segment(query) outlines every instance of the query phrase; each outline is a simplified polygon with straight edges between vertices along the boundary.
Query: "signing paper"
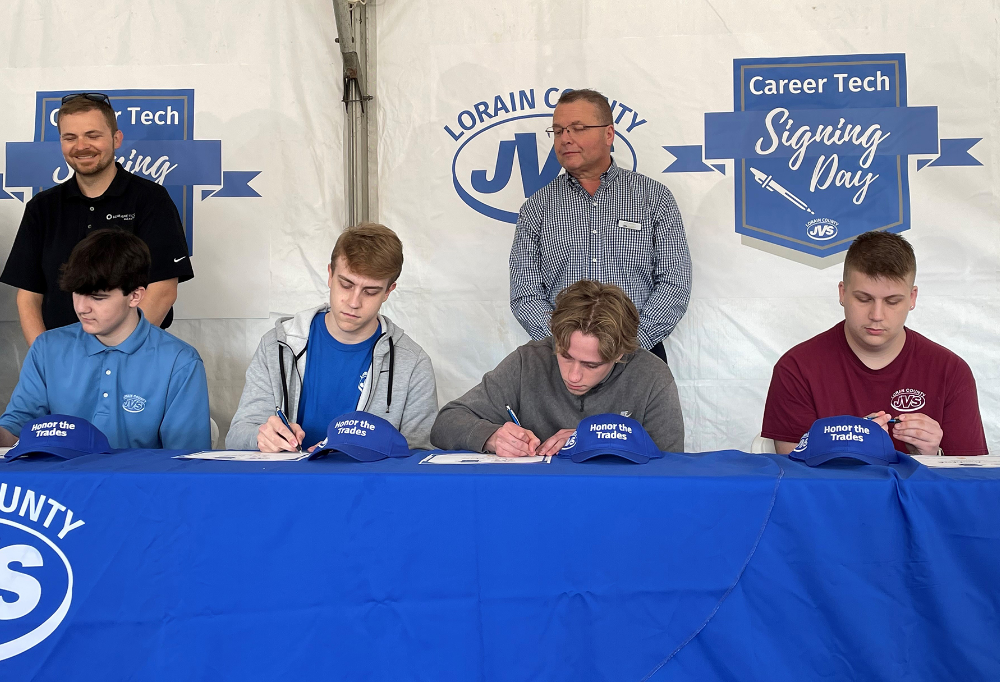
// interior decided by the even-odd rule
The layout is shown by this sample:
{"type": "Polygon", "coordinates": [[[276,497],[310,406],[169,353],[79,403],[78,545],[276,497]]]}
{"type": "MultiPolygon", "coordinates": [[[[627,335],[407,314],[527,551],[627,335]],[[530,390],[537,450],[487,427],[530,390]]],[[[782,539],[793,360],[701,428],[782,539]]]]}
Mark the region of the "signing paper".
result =
{"type": "Polygon", "coordinates": [[[548,463],[553,459],[549,456],[503,457],[494,454],[476,453],[441,453],[429,455],[422,460],[420,464],[517,464],[540,463],[548,463]]]}
{"type": "Polygon", "coordinates": [[[218,460],[223,461],[252,461],[256,462],[265,461],[269,462],[284,461],[299,461],[309,456],[309,452],[280,452],[268,453],[257,451],[221,450],[223,451],[205,451],[176,456],[175,458],[184,459],[218,460]]]}

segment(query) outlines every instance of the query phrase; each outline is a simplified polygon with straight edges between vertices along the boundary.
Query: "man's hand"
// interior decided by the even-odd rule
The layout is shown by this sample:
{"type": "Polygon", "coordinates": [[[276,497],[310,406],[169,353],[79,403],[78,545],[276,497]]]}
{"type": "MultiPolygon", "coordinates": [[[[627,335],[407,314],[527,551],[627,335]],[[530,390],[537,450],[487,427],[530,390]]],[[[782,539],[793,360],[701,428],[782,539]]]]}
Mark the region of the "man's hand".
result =
{"type": "Polygon", "coordinates": [[[889,433],[888,424],[889,420],[892,418],[891,415],[883,411],[879,411],[879,412],[868,415],[865,418],[870,420],[879,425],[887,433],[889,433]]]}
{"type": "Polygon", "coordinates": [[[892,437],[907,444],[912,454],[929,455],[937,455],[943,435],[943,431],[938,423],[927,415],[916,413],[904,413],[897,418],[901,421],[893,426],[892,437]]]}
{"type": "Polygon", "coordinates": [[[306,436],[303,430],[298,424],[290,423],[291,430],[285,427],[281,420],[276,416],[270,416],[266,423],[260,426],[257,440],[258,448],[262,452],[296,451],[298,446],[306,436]]]}
{"type": "Polygon", "coordinates": [[[562,449],[569,438],[575,433],[575,429],[561,429],[556,433],[545,441],[537,450],[536,454],[541,456],[556,455],[562,449]]]}
{"type": "Polygon", "coordinates": [[[513,457],[534,456],[540,443],[540,439],[535,436],[532,432],[511,422],[507,422],[502,426],[486,441],[484,449],[488,452],[494,453],[502,457],[513,457]]]}
{"type": "Polygon", "coordinates": [[[44,296],[41,294],[21,289],[17,289],[16,302],[23,335],[29,348],[40,334],[46,331],[43,319],[42,309],[44,296]]]}
{"type": "Polygon", "coordinates": [[[0,447],[13,447],[18,440],[18,437],[3,427],[0,427],[0,447]]]}

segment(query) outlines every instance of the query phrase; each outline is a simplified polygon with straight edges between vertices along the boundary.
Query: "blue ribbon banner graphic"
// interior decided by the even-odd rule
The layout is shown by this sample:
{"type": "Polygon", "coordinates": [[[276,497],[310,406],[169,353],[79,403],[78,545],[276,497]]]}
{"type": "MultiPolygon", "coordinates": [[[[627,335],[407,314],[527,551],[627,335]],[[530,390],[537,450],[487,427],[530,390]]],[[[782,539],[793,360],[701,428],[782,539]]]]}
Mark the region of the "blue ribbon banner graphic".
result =
{"type": "MultiPolygon", "coordinates": [[[[194,89],[138,90],[105,90],[115,111],[118,127],[123,133],[123,143],[115,153],[116,159],[128,171],[164,186],[178,208],[189,244],[193,248],[193,204],[195,186],[211,186],[215,189],[202,189],[201,199],[212,197],[261,197],[249,184],[261,171],[223,171],[221,140],[194,140],[194,89]]],[[[77,91],[37,91],[34,140],[30,142],[6,142],[6,175],[0,175],[0,199],[25,199],[26,192],[10,192],[8,188],[31,188],[38,192],[69,180],[72,173],[61,152],[56,116],[63,96],[77,91]]]]}
{"type": "Polygon", "coordinates": [[[907,107],[905,54],[880,54],[734,60],[734,112],[706,112],[704,152],[700,146],[664,146],[676,159],[663,172],[703,172],[715,169],[725,173],[725,166],[709,160],[734,159],[735,177],[735,226],[738,234],[823,259],[845,251],[856,236],[868,230],[904,231],[910,227],[908,155],[937,156],[916,161],[917,171],[927,166],[973,166],[982,164],[968,152],[981,138],[939,139],[937,106],[907,107]]]}

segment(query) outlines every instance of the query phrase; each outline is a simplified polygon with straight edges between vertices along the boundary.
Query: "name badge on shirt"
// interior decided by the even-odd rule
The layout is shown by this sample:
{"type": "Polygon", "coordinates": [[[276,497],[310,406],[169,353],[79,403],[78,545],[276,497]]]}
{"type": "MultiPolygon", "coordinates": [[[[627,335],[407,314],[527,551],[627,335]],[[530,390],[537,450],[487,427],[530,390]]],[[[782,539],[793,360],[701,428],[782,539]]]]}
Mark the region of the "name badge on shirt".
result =
{"type": "Polygon", "coordinates": [[[618,225],[619,227],[638,231],[642,229],[641,223],[628,221],[624,220],[619,220],[618,225]]]}

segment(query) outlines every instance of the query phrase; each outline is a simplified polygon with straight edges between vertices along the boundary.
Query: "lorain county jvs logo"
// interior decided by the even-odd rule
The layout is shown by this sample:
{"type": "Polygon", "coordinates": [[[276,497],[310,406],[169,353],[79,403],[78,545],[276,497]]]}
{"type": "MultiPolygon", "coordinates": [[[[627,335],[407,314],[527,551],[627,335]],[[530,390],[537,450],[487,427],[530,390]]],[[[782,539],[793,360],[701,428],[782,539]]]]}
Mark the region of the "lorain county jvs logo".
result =
{"type": "Polygon", "coordinates": [[[59,627],[69,611],[73,599],[74,576],[70,561],[60,545],[67,535],[86,524],[71,509],[39,492],[6,483],[0,483],[0,660],[11,658],[41,643],[59,627]]]}
{"type": "MultiPolygon", "coordinates": [[[[552,113],[563,89],[556,87],[522,89],[496,94],[461,111],[443,129],[457,145],[452,163],[452,180],[457,194],[469,207],[483,215],[503,222],[516,223],[518,210],[525,200],[556,177],[561,169],[554,151],[553,142],[544,131],[551,125],[552,113]]],[[[637,128],[647,123],[637,111],[617,99],[609,99],[616,135],[612,152],[618,166],[636,171],[637,163],[635,151],[628,136],[637,128]]]]}

